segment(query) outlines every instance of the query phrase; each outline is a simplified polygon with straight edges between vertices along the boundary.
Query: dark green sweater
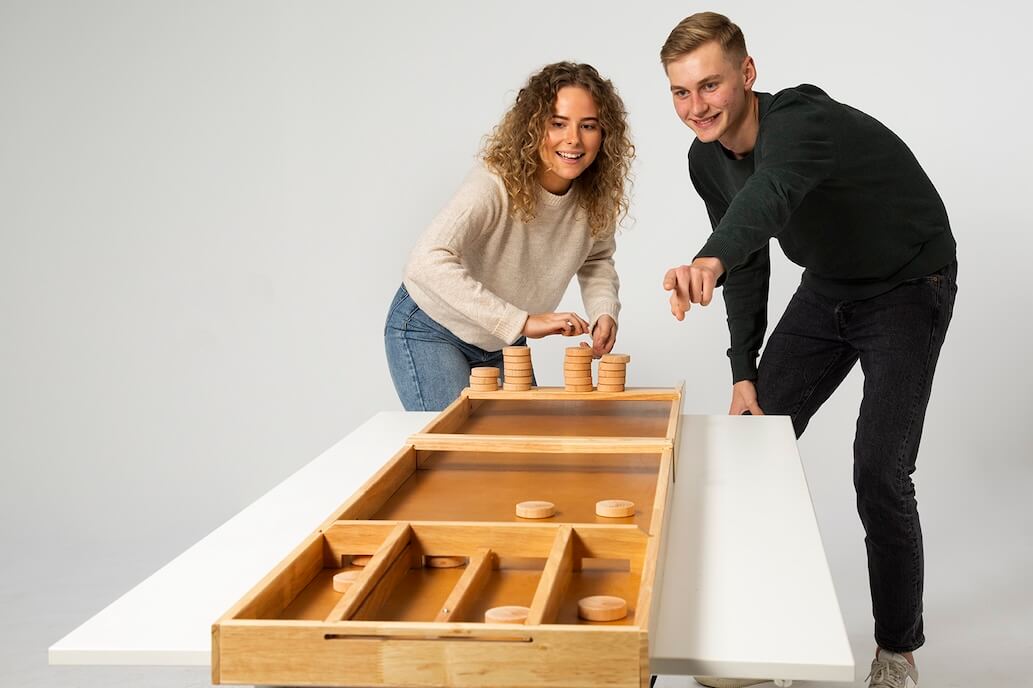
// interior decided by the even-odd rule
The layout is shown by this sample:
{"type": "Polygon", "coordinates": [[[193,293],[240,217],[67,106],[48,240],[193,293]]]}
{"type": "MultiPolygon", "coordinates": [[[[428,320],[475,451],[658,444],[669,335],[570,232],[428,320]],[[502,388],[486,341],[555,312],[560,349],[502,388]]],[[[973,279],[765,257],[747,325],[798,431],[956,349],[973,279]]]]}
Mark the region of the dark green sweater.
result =
{"type": "Polygon", "coordinates": [[[816,86],[803,85],[773,94],[759,93],[759,133],[753,152],[738,161],[719,143],[693,142],[688,155],[691,181],[705,202],[714,232],[697,256],[718,257],[727,271],[722,279],[731,343],[729,352],[734,382],[756,378],[756,359],[765,335],[769,273],[768,240],[777,238],[787,258],[805,268],[801,283],[817,292],[839,300],[862,300],[885,292],[904,281],[934,272],[955,260],[955,244],[942,200],[910,150],[895,134],[872,117],[830,98],[816,86]]]}

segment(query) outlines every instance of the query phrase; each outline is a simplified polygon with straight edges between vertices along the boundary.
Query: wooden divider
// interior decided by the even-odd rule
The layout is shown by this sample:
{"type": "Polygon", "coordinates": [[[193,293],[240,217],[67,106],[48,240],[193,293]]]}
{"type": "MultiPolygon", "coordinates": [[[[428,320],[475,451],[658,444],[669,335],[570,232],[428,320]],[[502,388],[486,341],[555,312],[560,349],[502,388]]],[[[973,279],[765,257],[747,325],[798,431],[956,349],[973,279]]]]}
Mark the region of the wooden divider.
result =
{"type": "MultiPolygon", "coordinates": [[[[326,621],[331,622],[349,619],[356,613],[390,570],[394,571],[396,561],[402,559],[405,571],[411,566],[411,551],[407,549],[413,532],[407,524],[397,524],[373,555],[370,561],[328,615],[326,621]]],[[[397,573],[393,581],[397,582],[397,573]]]]}
{"type": "Polygon", "coordinates": [[[390,597],[400,582],[414,565],[417,549],[411,541],[398,555],[375,584],[370,592],[351,616],[346,618],[357,620],[377,620],[377,614],[382,606],[390,597]]]}
{"type": "Polygon", "coordinates": [[[449,622],[455,619],[461,620],[467,611],[474,598],[484,586],[497,562],[497,557],[490,549],[481,548],[470,557],[464,572],[434,620],[436,622],[449,622]]]}
{"type": "Polygon", "coordinates": [[[644,453],[661,451],[672,446],[671,440],[663,437],[574,437],[449,434],[430,433],[413,435],[407,441],[419,451],[439,451],[462,450],[490,453],[511,452],[562,453],[597,453],[602,454],[625,453],[644,453]]]}
{"type": "Polygon", "coordinates": [[[554,542],[530,608],[526,625],[537,625],[554,622],[564,593],[569,583],[573,568],[575,535],[571,526],[563,525],[558,528],[554,542]]]}

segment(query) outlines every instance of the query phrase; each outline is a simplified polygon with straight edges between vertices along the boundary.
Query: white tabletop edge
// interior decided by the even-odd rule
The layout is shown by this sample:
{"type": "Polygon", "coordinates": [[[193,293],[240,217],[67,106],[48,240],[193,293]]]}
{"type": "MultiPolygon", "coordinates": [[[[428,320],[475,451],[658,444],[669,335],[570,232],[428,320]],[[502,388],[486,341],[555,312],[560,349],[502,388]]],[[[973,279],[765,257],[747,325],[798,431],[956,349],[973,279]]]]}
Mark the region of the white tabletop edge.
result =
{"type": "Polygon", "coordinates": [[[405,444],[406,438],[426,425],[437,413],[382,412],[377,414],[136,586],[48,648],[48,661],[52,664],[144,665],[157,656],[162,664],[194,665],[203,653],[210,662],[210,631],[211,625],[318,526],[405,444]],[[153,624],[155,618],[163,618],[163,624],[153,624]],[[184,588],[192,591],[191,595],[182,595],[184,588]]]}
{"type": "Polygon", "coordinates": [[[672,495],[656,632],[651,645],[651,667],[658,673],[817,680],[853,680],[854,662],[790,421],[783,417],[688,416],[683,419],[679,452],[679,472],[672,495]]]}

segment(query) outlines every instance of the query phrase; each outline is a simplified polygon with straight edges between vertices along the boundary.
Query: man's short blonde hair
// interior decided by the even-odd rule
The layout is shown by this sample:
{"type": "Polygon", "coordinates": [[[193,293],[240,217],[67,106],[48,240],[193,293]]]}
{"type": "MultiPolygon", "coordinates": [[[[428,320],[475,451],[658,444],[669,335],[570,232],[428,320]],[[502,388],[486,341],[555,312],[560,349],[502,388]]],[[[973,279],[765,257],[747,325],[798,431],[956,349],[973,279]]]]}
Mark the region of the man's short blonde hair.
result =
{"type": "Polygon", "coordinates": [[[741,29],[724,15],[712,12],[702,12],[690,16],[682,20],[672,31],[660,51],[661,62],[665,68],[672,62],[692,52],[704,44],[713,41],[718,42],[728,59],[737,65],[747,56],[745,40],[741,29]]]}

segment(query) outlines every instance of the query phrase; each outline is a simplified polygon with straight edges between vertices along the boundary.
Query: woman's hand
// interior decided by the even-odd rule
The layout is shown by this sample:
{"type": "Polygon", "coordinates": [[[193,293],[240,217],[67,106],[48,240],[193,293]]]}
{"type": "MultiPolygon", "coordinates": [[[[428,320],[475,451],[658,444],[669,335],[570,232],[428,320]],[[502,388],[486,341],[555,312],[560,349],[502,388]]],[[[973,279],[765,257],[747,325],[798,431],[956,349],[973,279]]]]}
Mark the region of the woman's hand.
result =
{"type": "Polygon", "coordinates": [[[607,315],[602,315],[598,319],[592,332],[593,341],[592,345],[593,357],[598,358],[610,352],[615,344],[617,329],[617,324],[611,316],[607,315]]]}
{"type": "Polygon", "coordinates": [[[558,334],[565,336],[576,336],[588,334],[589,324],[576,313],[568,312],[546,313],[529,315],[522,330],[522,334],[529,338],[536,339],[551,335],[558,334]]]}

